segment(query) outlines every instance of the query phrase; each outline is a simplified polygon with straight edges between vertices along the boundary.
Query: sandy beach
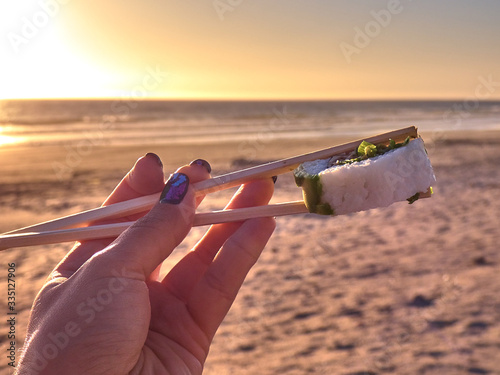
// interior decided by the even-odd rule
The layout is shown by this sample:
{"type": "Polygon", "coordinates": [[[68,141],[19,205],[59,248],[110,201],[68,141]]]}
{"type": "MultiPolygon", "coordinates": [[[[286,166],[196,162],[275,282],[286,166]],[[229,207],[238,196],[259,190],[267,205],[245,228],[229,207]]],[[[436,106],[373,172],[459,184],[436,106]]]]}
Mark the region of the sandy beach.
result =
{"type": "MultiPolygon", "coordinates": [[[[335,374],[344,375],[419,374],[500,374],[500,254],[498,250],[500,239],[500,132],[423,133],[437,179],[434,196],[412,204],[399,203],[389,207],[345,216],[325,217],[310,214],[278,218],[276,230],[261,258],[249,275],[237,299],[217,334],[206,364],[206,375],[245,374],[335,374]]],[[[95,147],[85,150],[68,149],[63,147],[25,148],[0,148],[0,232],[6,231],[98,206],[139,157],[148,152],[155,152],[163,159],[165,174],[196,158],[204,158],[212,164],[213,175],[334,145],[353,139],[324,138],[305,141],[261,139],[243,153],[238,144],[224,143],[207,146],[95,147]]],[[[1,284],[6,286],[7,264],[16,262],[16,348],[21,349],[31,304],[48,274],[70,248],[71,243],[9,250],[2,252],[1,284]]],[[[279,176],[273,201],[280,202],[299,199],[302,191],[295,186],[291,174],[279,176]]],[[[230,196],[231,190],[208,196],[199,210],[221,209],[230,196]]],[[[173,256],[172,263],[198,240],[207,228],[195,228],[173,256]]],[[[12,373],[7,363],[8,340],[2,328],[0,374],[12,373]]]]}

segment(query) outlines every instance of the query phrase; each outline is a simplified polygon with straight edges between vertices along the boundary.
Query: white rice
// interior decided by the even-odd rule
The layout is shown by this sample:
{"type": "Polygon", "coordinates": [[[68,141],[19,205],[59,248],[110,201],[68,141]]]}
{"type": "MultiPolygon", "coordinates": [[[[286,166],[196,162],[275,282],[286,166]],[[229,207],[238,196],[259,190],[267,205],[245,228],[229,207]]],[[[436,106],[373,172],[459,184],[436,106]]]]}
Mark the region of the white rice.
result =
{"type": "Polygon", "coordinates": [[[303,165],[309,173],[319,174],[322,187],[322,203],[329,203],[335,214],[343,214],[365,210],[378,207],[384,207],[398,201],[404,201],[419,192],[426,192],[435,181],[435,177],[421,138],[417,138],[405,146],[391,151],[383,155],[378,156],[359,162],[337,166],[326,169],[328,160],[318,160],[303,165]]]}

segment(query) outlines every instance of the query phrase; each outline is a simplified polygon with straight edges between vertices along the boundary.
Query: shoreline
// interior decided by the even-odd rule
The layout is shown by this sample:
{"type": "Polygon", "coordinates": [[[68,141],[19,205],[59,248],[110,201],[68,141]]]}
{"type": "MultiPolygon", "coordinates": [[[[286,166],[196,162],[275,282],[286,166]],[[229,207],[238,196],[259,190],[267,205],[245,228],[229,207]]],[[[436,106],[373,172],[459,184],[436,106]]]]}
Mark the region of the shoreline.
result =
{"type": "MultiPolygon", "coordinates": [[[[211,164],[225,170],[230,169],[234,161],[243,161],[249,164],[254,164],[281,159],[352,141],[360,138],[345,136],[337,136],[302,139],[276,139],[272,136],[261,136],[238,142],[226,141],[202,145],[198,144],[180,144],[166,145],[148,144],[137,146],[100,145],[81,148],[76,144],[61,146],[27,147],[0,147],[0,156],[3,162],[0,166],[1,183],[12,182],[28,182],[40,180],[54,181],[66,179],[76,174],[102,170],[117,170],[117,173],[128,170],[139,157],[149,152],[155,152],[162,158],[166,172],[197,158],[206,158],[211,164]]],[[[434,131],[419,131],[429,149],[438,143],[458,141],[478,141],[482,143],[496,143],[500,136],[500,130],[485,130],[481,131],[465,130],[447,132],[438,130],[434,131]]]]}

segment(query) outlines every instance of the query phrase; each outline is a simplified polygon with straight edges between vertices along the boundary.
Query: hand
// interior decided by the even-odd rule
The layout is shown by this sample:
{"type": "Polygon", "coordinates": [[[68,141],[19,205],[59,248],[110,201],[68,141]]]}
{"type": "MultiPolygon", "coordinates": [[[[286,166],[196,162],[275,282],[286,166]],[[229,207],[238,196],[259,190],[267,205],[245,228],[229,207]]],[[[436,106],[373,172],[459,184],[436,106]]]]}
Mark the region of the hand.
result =
{"type": "MultiPolygon", "coordinates": [[[[198,161],[181,168],[169,179],[162,194],[163,199],[152,210],[116,239],[86,241],[76,245],[53,271],[36,298],[31,312],[26,342],[18,369],[19,374],[201,374],[213,337],[231,305],[247,273],[258,258],[274,229],[275,223],[273,218],[252,219],[241,223],[231,223],[212,226],[198,243],[162,280],[158,280],[158,268],[162,262],[186,236],[191,228],[196,207],[200,202],[189,184],[187,189],[175,183],[187,176],[190,184],[209,178],[209,166],[206,162],[198,161]]],[[[109,204],[161,191],[164,186],[162,166],[155,154],[149,154],[140,159],[105,202],[109,204]]],[[[235,195],[228,206],[232,208],[267,204],[273,192],[273,184],[270,178],[245,184],[235,195]]],[[[136,216],[124,220],[136,220],[136,216]]]]}

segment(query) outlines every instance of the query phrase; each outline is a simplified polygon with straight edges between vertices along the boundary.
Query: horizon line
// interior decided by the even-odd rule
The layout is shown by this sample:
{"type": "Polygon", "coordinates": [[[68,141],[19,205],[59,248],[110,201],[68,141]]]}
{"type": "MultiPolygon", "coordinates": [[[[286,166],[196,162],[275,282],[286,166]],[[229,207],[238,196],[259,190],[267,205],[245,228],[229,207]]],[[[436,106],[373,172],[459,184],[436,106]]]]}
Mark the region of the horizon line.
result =
{"type": "Polygon", "coordinates": [[[435,98],[431,97],[427,98],[412,98],[408,97],[396,98],[391,97],[377,98],[228,98],[224,97],[214,98],[199,97],[201,98],[185,97],[174,98],[170,97],[159,97],[141,98],[104,96],[102,97],[43,97],[21,98],[0,98],[0,102],[3,101],[76,101],[80,100],[83,101],[114,101],[132,100],[137,102],[144,101],[185,101],[228,102],[314,102],[318,102],[364,101],[422,101],[468,101],[472,100],[480,102],[493,102],[500,101],[500,97],[496,98],[495,97],[486,99],[456,97],[444,98],[435,98]]]}

